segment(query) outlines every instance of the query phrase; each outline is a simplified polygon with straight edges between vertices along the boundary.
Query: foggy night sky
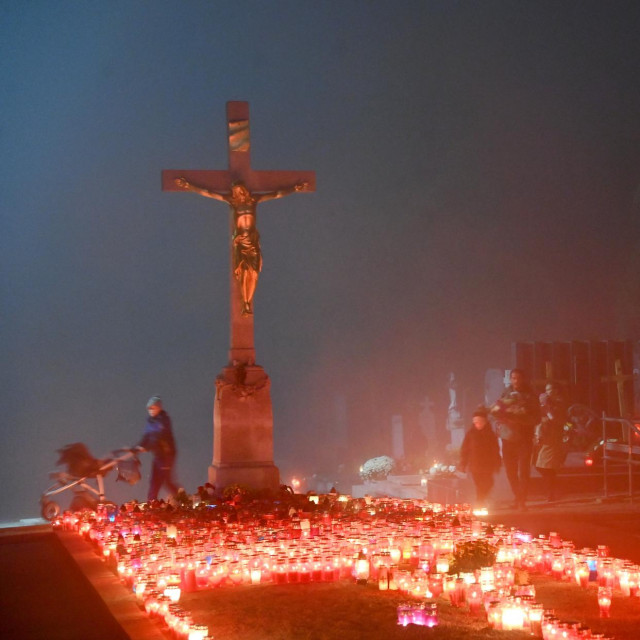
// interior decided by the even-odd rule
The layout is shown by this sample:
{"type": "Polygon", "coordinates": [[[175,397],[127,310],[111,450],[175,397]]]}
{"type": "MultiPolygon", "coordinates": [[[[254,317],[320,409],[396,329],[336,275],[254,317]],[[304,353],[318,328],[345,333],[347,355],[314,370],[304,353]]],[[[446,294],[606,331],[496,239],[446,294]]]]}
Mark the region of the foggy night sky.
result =
{"type": "MultiPolygon", "coordinates": [[[[510,367],[510,345],[515,340],[640,339],[639,233],[640,191],[640,3],[634,2],[550,1],[241,1],[5,2],[0,30],[2,104],[1,207],[2,452],[0,518],[34,516],[61,446],[83,440],[98,457],[140,440],[148,396],[159,392],[173,420],[179,448],[178,477],[189,491],[205,481],[212,450],[213,381],[228,359],[228,209],[224,204],[189,194],[161,192],[160,171],[173,168],[222,169],[227,167],[225,102],[250,101],[253,168],[316,170],[318,190],[258,206],[264,264],[255,301],[257,358],[272,379],[276,463],[284,474],[311,474],[338,462],[330,441],[336,395],[347,396],[352,443],[343,463],[382,454],[391,414],[409,411],[429,394],[443,411],[448,371],[456,372],[472,406],[482,400],[484,370],[510,367]]],[[[118,487],[115,498],[143,497],[147,477],[136,487],[118,487]]]]}

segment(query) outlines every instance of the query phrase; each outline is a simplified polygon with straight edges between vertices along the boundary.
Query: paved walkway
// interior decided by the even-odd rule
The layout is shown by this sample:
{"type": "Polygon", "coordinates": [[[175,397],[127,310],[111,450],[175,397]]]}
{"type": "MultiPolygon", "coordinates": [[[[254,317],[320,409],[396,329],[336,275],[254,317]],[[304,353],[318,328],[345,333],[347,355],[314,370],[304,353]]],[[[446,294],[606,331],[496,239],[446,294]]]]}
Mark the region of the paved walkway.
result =
{"type": "Polygon", "coordinates": [[[166,640],[166,638],[139,608],[131,594],[105,566],[88,544],[75,534],[52,532],[50,525],[32,524],[31,526],[3,527],[0,531],[0,608],[2,614],[0,637],[14,640],[166,640]]]}
{"type": "Polygon", "coordinates": [[[526,511],[516,511],[499,507],[485,519],[491,522],[517,527],[534,535],[547,534],[551,531],[556,531],[563,539],[573,541],[577,548],[589,547],[594,549],[601,544],[608,545],[612,556],[630,560],[640,564],[640,497],[636,496],[632,503],[627,497],[613,497],[606,501],[599,497],[569,496],[565,500],[551,504],[540,502],[530,502],[526,511]]]}

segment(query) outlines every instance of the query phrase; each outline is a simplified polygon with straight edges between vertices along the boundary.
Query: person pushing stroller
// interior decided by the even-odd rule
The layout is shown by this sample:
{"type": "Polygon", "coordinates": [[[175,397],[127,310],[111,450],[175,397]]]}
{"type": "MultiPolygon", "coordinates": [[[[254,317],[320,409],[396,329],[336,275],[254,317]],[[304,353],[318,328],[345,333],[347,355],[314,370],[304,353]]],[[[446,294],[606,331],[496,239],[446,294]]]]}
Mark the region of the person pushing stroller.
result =
{"type": "Polygon", "coordinates": [[[163,485],[167,487],[171,494],[176,495],[180,490],[174,479],[174,470],[177,451],[173,434],[171,420],[168,414],[163,408],[162,401],[159,396],[152,396],[147,403],[148,418],[143,436],[139,444],[134,449],[138,451],[150,451],[153,455],[152,469],[147,501],[151,502],[158,499],[159,492],[163,485]]]}

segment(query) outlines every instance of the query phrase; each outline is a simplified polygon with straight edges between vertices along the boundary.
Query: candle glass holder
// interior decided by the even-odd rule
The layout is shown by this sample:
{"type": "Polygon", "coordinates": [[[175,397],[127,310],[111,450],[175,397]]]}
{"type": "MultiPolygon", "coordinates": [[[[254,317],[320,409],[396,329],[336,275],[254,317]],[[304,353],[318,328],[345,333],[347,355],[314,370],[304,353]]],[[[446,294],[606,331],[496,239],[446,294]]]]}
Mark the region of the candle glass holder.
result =
{"type": "Polygon", "coordinates": [[[603,618],[609,618],[612,598],[612,588],[608,586],[599,586],[598,589],[598,601],[600,617],[603,618]]]}

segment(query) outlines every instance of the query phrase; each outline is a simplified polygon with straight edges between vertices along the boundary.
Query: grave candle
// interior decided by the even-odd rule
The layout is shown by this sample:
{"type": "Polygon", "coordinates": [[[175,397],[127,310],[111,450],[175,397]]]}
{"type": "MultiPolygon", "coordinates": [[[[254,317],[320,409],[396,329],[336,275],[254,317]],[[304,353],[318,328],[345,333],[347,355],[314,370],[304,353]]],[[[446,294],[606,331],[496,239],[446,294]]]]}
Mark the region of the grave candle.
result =
{"type": "Polygon", "coordinates": [[[400,603],[397,608],[397,624],[403,626],[407,626],[411,621],[412,606],[407,603],[400,603]]]}
{"type": "Polygon", "coordinates": [[[412,623],[418,626],[425,626],[425,610],[423,604],[415,604],[412,606],[411,619],[412,623]]]}
{"type": "Polygon", "coordinates": [[[378,586],[379,590],[388,590],[389,586],[388,568],[383,565],[378,568],[378,586]]]}
{"type": "Polygon", "coordinates": [[[543,605],[538,603],[530,603],[528,614],[531,635],[542,637],[542,623],[544,612],[543,605]]]}
{"type": "Polygon", "coordinates": [[[431,628],[438,625],[438,621],[437,604],[432,601],[427,601],[424,605],[424,625],[431,628]]]}
{"type": "Polygon", "coordinates": [[[439,556],[436,562],[436,572],[442,574],[448,573],[450,567],[449,558],[446,556],[439,556]]]}
{"type": "Polygon", "coordinates": [[[438,597],[442,594],[443,590],[443,578],[442,574],[436,573],[430,575],[429,578],[428,587],[434,598],[438,597]]]}
{"type": "Polygon", "coordinates": [[[308,557],[305,556],[300,558],[298,565],[300,578],[300,583],[309,583],[311,580],[311,564],[308,557]]]}
{"type": "Polygon", "coordinates": [[[358,555],[355,565],[355,572],[356,582],[362,585],[366,585],[369,578],[370,567],[369,566],[369,560],[363,550],[361,550],[358,555]]]}
{"type": "Polygon", "coordinates": [[[489,604],[488,613],[488,623],[490,627],[498,630],[502,630],[502,609],[500,601],[494,601],[489,604]]]}
{"type": "Polygon", "coordinates": [[[474,615],[478,615],[482,608],[483,604],[482,589],[480,583],[473,583],[468,586],[467,591],[467,599],[469,606],[470,612],[474,615]]]}
{"type": "Polygon", "coordinates": [[[601,571],[602,586],[607,586],[613,589],[615,585],[615,573],[613,565],[612,560],[608,558],[602,558],[601,571]]]}
{"type": "Polygon", "coordinates": [[[449,598],[450,601],[453,606],[457,606],[455,590],[456,588],[456,577],[446,575],[443,579],[443,592],[444,596],[449,598]]]}
{"type": "Polygon", "coordinates": [[[287,565],[283,559],[281,559],[277,562],[274,573],[275,577],[275,584],[285,584],[287,581],[287,565]]]}
{"type": "Polygon", "coordinates": [[[250,573],[250,581],[252,585],[255,585],[260,584],[262,575],[262,570],[259,568],[253,567],[255,568],[251,568],[250,573]]]}
{"type": "Polygon", "coordinates": [[[607,586],[598,586],[598,601],[600,617],[602,618],[606,618],[610,617],[610,611],[612,596],[612,591],[611,587],[607,586]]]}
{"type": "Polygon", "coordinates": [[[398,590],[398,585],[396,577],[397,569],[397,565],[392,565],[389,568],[389,574],[388,589],[392,591],[394,590],[398,590]]]}
{"type": "Polygon", "coordinates": [[[577,584],[586,589],[588,587],[589,577],[590,572],[588,564],[585,562],[581,562],[576,565],[575,572],[575,576],[577,584]]]}
{"type": "Polygon", "coordinates": [[[558,533],[556,532],[551,532],[550,531],[548,541],[549,539],[549,544],[554,548],[560,548],[562,544],[562,540],[558,533]]]}
{"type": "Polygon", "coordinates": [[[206,587],[209,582],[210,566],[206,563],[202,563],[197,566],[196,571],[196,583],[197,587],[202,588],[206,587]]]}
{"type": "Polygon", "coordinates": [[[177,603],[179,601],[181,594],[181,588],[177,585],[169,585],[165,587],[163,594],[173,603],[177,603]]]}
{"type": "Polygon", "coordinates": [[[494,571],[493,567],[482,567],[480,571],[480,583],[483,591],[488,591],[494,589],[494,571]]]}
{"type": "Polygon", "coordinates": [[[638,586],[640,578],[640,572],[638,572],[637,567],[634,566],[633,570],[631,570],[629,576],[629,581],[628,579],[629,584],[630,596],[635,596],[638,592],[638,586]]]}
{"type": "Polygon", "coordinates": [[[319,557],[314,557],[311,564],[311,580],[314,582],[320,582],[323,580],[322,569],[322,564],[319,557]]]}
{"type": "Polygon", "coordinates": [[[514,602],[507,602],[502,609],[502,630],[521,630],[524,628],[525,616],[525,611],[521,604],[514,602]]]}
{"type": "Polygon", "coordinates": [[[555,554],[552,563],[552,573],[555,579],[558,580],[562,579],[564,572],[564,557],[559,554],[555,554]]]}
{"type": "Polygon", "coordinates": [[[188,635],[188,640],[204,640],[208,634],[208,627],[205,625],[196,624],[192,624],[189,628],[188,635]]]}

